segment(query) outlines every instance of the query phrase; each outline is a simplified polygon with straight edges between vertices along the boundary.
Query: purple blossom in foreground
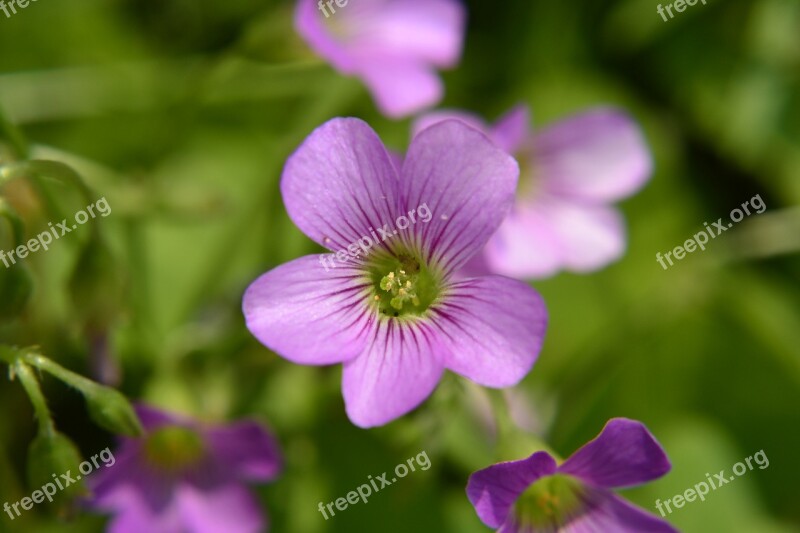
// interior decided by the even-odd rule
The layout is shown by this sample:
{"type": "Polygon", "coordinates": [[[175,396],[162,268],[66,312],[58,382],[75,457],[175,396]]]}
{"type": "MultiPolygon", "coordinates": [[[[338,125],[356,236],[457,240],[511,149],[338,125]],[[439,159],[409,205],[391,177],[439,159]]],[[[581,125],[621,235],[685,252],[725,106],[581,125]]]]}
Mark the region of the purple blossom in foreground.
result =
{"type": "Polygon", "coordinates": [[[598,437],[586,444],[560,465],[548,452],[540,451],[523,460],[499,463],[472,474],[467,485],[467,495],[481,520],[487,525],[503,533],[592,533],[599,532],[630,533],[677,533],[676,529],[667,522],[631,504],[614,494],[611,489],[631,487],[659,478],[668,472],[671,466],[662,448],[641,422],[616,417],[608,422],[598,437]]]}
{"type": "Polygon", "coordinates": [[[530,129],[529,112],[527,106],[517,106],[491,127],[478,117],[462,112],[435,112],[421,118],[413,125],[416,132],[447,118],[456,118],[486,133],[500,147],[517,158],[522,170],[515,208],[489,242],[483,253],[468,265],[467,272],[491,272],[523,279],[548,277],[562,270],[585,272],[596,270],[621,257],[625,249],[625,228],[622,216],[611,204],[631,195],[641,188],[650,176],[652,169],[651,155],[641,132],[635,122],[621,111],[608,108],[597,108],[554,124],[534,133],[530,129]]]}
{"type": "Polygon", "coordinates": [[[87,479],[94,494],[89,504],[94,510],[115,514],[107,530],[113,533],[252,533],[265,530],[266,521],[258,502],[246,487],[247,483],[272,481],[280,471],[281,461],[277,443],[268,432],[255,422],[239,422],[225,426],[206,426],[192,420],[177,417],[148,407],[138,406],[137,412],[146,430],[145,436],[139,439],[124,438],[115,453],[116,463],[113,467],[97,471],[87,479]]]}
{"type": "Polygon", "coordinates": [[[381,111],[391,117],[405,116],[437,104],[443,96],[443,87],[435,69],[453,67],[460,59],[466,15],[463,6],[456,0],[351,0],[340,8],[333,2],[332,13],[326,3],[315,0],[298,0],[294,25],[300,34],[316,52],[325,58],[340,72],[360,77],[371,91],[381,111]]]}
{"type": "Polygon", "coordinates": [[[507,387],[516,384],[529,372],[540,350],[546,326],[546,311],[540,296],[525,283],[496,275],[456,280],[454,274],[484,245],[511,208],[519,170],[514,159],[493,145],[483,134],[457,121],[445,121],[419,134],[412,142],[403,163],[397,163],[368,124],[356,119],[333,119],[315,130],[287,162],[281,181],[282,194],[289,216],[306,235],[327,249],[351,256],[351,260],[328,271],[322,255],[306,256],[283,265],[261,276],[247,289],[242,305],[248,328],[265,345],[293,363],[316,365],[344,363],[342,385],[346,410],[352,422],[361,427],[380,426],[410,411],[431,394],[446,368],[487,387],[507,387]],[[409,225],[398,221],[423,204],[430,216],[409,225]],[[394,225],[399,229],[381,237],[376,236],[394,225]]]}

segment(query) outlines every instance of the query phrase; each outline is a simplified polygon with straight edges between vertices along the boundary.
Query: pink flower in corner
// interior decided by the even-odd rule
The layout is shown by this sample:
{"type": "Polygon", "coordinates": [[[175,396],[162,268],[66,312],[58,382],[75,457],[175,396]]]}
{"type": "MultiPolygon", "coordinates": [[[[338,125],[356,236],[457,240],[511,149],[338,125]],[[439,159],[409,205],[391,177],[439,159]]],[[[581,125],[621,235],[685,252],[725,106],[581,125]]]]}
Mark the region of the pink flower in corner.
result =
{"type": "Polygon", "coordinates": [[[460,58],[463,40],[466,15],[463,6],[456,0],[342,0],[336,1],[298,0],[294,25],[300,34],[316,52],[325,58],[340,72],[361,78],[371,91],[381,111],[388,116],[397,117],[409,115],[436,104],[441,100],[444,90],[435,69],[454,67],[460,58]]]}
{"type": "Polygon", "coordinates": [[[587,272],[596,270],[621,257],[627,247],[623,217],[611,204],[635,193],[646,183],[652,172],[651,154],[638,126],[626,113],[610,108],[597,108],[561,121],[536,132],[531,131],[527,106],[517,106],[491,127],[478,117],[464,112],[435,112],[420,118],[414,125],[414,134],[444,119],[455,118],[487,134],[496,145],[517,158],[521,168],[520,183],[514,208],[484,249],[466,268],[468,274],[491,272],[518,278],[543,278],[564,270],[587,272]]]}
{"type": "Polygon", "coordinates": [[[275,480],[283,466],[277,441],[266,429],[253,421],[241,421],[226,425],[207,425],[195,420],[168,413],[140,404],[136,409],[146,431],[142,438],[124,438],[114,453],[115,460],[89,476],[88,482],[94,494],[88,506],[96,511],[114,514],[106,529],[112,533],[253,533],[266,531],[267,521],[257,499],[247,485],[275,480]]]}

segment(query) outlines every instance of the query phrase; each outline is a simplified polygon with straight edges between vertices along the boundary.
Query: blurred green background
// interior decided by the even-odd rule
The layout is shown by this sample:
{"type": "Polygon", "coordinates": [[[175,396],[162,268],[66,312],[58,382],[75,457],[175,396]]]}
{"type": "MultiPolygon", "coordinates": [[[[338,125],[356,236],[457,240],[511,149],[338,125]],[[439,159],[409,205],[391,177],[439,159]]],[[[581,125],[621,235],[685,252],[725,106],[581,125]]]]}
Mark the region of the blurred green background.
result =
{"type": "MultiPolygon", "coordinates": [[[[340,368],[297,367],[270,353],[247,333],[240,310],[242,290],[259,274],[283,262],[319,250],[292,225],[284,211],[277,184],[285,158],[314,127],[335,116],[362,116],[395,149],[407,147],[410,123],[381,118],[360,82],[344,78],[307,50],[291,26],[292,3],[249,0],[39,0],[9,19],[0,14],[0,108],[30,143],[33,157],[61,160],[81,172],[97,197],[106,196],[113,214],[95,221],[112,256],[93,264],[87,226],[26,259],[35,284],[33,300],[20,317],[0,323],[0,343],[41,346],[46,355],[87,376],[105,375],[130,397],[211,420],[256,417],[269,425],[281,441],[288,463],[281,479],[258,490],[274,531],[293,533],[373,531],[486,532],[464,494],[467,475],[499,459],[481,391],[450,375],[423,408],[383,428],[366,431],[354,427],[345,416],[339,389],[340,368]],[[318,501],[330,502],[425,449],[433,464],[326,521],[317,510],[318,501]],[[98,362],[98,346],[106,345],[109,359],[98,362]]],[[[624,259],[592,275],[563,274],[533,284],[548,302],[550,326],[539,363],[511,397],[529,426],[565,456],[598,433],[608,418],[622,416],[643,420],[668,451],[674,470],[664,479],[624,494],[653,513],[655,499],[665,500],[762,449],[770,467],[755,470],[668,516],[684,532],[800,532],[800,453],[800,7],[796,0],[709,0],[664,23],[652,2],[636,0],[468,2],[469,24],[461,66],[445,74],[446,106],[470,109],[492,120],[518,101],[531,104],[537,126],[601,103],[623,106],[640,121],[655,155],[655,173],[648,187],[622,205],[629,226],[629,249],[624,259]],[[749,218],[665,272],[654,259],[759,193],[768,212],[749,218]]],[[[0,381],[0,502],[17,500],[31,492],[25,481],[26,448],[36,432],[31,406],[17,382],[0,381]]],[[[42,192],[17,180],[2,190],[27,224],[29,233],[86,205],[68,186],[49,181],[42,192]]],[[[113,437],[90,424],[79,395],[49,378],[43,382],[60,430],[75,440],[86,457],[113,443],[113,437]]],[[[66,522],[41,504],[14,522],[0,516],[0,531],[102,531],[104,518],[79,513],[66,522]]],[[[14,245],[3,226],[0,249],[14,245]]]]}

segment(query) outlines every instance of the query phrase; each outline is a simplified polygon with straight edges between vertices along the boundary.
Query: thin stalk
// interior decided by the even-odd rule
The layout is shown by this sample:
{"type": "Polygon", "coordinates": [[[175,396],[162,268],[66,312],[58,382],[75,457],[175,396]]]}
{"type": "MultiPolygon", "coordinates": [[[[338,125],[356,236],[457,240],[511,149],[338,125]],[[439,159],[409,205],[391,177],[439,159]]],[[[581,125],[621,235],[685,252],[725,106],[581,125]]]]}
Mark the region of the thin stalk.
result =
{"type": "Polygon", "coordinates": [[[40,434],[51,436],[55,434],[55,429],[50,412],[43,394],[38,380],[29,366],[22,361],[17,359],[14,370],[27,394],[34,408],[38,421],[40,434]]]}
{"type": "Polygon", "coordinates": [[[23,356],[24,362],[52,375],[66,384],[83,392],[92,391],[99,388],[99,385],[92,381],[63,367],[57,363],[47,358],[37,354],[28,353],[23,356]]]}

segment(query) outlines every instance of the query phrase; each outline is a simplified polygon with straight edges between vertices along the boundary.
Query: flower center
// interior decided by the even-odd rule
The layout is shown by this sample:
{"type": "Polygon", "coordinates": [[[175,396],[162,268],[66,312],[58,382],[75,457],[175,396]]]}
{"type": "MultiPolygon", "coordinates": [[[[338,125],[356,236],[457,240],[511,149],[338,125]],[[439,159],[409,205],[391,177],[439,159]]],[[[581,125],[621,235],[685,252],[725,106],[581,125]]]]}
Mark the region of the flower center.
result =
{"type": "Polygon", "coordinates": [[[205,454],[205,446],[200,435],[191,429],[179,426],[167,426],[154,431],[147,436],[144,446],[147,460],[159,469],[174,472],[183,470],[198,463],[205,454]]]}
{"type": "Polygon", "coordinates": [[[386,256],[375,259],[369,269],[370,277],[373,283],[373,289],[372,300],[382,314],[393,317],[398,317],[406,315],[421,315],[427,310],[437,297],[440,284],[432,272],[427,268],[413,255],[409,253],[400,253],[395,256],[386,256]]]}
{"type": "Polygon", "coordinates": [[[515,505],[514,513],[521,526],[533,526],[539,528],[545,528],[563,526],[567,523],[569,519],[577,514],[582,504],[582,497],[583,489],[579,481],[571,477],[557,474],[539,480],[533,484],[520,496],[515,505]]]}

